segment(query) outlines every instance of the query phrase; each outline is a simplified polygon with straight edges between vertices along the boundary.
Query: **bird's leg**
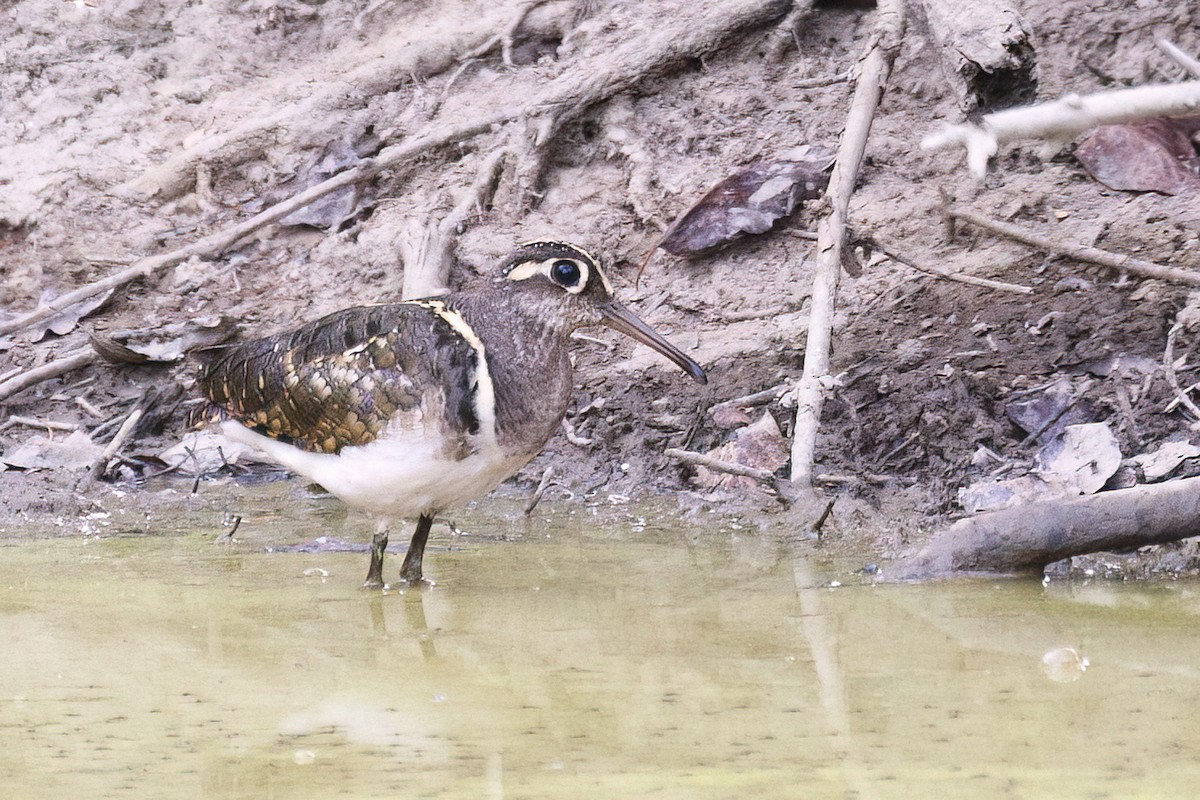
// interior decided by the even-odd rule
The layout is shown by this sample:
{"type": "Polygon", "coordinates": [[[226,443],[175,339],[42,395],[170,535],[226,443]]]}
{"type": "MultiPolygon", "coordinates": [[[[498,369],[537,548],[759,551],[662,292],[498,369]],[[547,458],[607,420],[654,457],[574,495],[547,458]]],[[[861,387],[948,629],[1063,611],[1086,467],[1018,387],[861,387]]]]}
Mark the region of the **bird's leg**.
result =
{"type": "Polygon", "coordinates": [[[412,587],[420,584],[422,577],[422,563],[424,550],[433,521],[433,516],[423,514],[418,518],[417,525],[401,568],[400,575],[401,579],[412,587]]]}
{"type": "Polygon", "coordinates": [[[375,589],[384,587],[383,574],[383,561],[388,542],[389,534],[388,522],[384,520],[377,521],[371,545],[370,563],[366,579],[364,583],[364,588],[375,589]]]}

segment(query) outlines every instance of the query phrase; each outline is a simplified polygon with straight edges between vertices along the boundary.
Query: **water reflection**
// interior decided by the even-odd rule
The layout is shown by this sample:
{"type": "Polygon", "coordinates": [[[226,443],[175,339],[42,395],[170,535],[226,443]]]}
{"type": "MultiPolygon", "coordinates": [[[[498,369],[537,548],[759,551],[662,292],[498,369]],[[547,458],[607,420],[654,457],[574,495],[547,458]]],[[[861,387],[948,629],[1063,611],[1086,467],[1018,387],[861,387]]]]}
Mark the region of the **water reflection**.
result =
{"type": "Polygon", "coordinates": [[[354,553],[262,553],[259,540],[219,549],[208,533],[104,540],[60,540],[0,547],[0,752],[0,782],[12,797],[183,795],[205,797],[830,797],[1167,795],[1189,778],[1200,735],[1191,717],[1197,698],[1196,591],[1189,586],[1044,588],[1031,582],[828,588],[831,579],[852,583],[846,574],[759,533],[657,523],[596,525],[583,514],[559,511],[512,542],[470,537],[431,543],[433,590],[378,595],[358,591],[364,557],[354,553]],[[1065,647],[1089,659],[1090,667],[1071,683],[1049,678],[1043,656],[1065,647]]]}

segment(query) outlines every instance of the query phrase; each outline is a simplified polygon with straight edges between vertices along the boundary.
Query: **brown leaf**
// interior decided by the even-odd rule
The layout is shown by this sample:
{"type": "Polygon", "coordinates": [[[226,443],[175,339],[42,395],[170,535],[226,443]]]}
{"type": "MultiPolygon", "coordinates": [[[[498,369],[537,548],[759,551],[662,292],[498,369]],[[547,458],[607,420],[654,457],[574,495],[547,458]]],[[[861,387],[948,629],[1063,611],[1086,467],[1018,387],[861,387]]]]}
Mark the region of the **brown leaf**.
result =
{"type": "MultiPolygon", "coordinates": [[[[785,465],[790,455],[788,444],[770,412],[765,412],[757,421],[738,430],[735,439],[707,453],[719,460],[773,472],[785,465]]],[[[723,486],[730,489],[753,489],[759,486],[756,480],[748,477],[717,473],[699,466],[696,471],[696,483],[704,488],[723,486]]]]}
{"type": "Polygon", "coordinates": [[[723,246],[747,234],[759,234],[770,230],[777,221],[791,214],[800,202],[819,197],[827,184],[830,160],[824,156],[798,157],[757,162],[720,182],[669,227],[658,246],[672,254],[680,256],[700,255],[723,246]]]}
{"type": "Polygon", "coordinates": [[[1167,118],[1161,117],[1138,122],[1098,127],[1079,144],[1075,152],[1076,157],[1095,179],[1114,189],[1132,191],[1154,191],[1172,195],[1196,191],[1200,186],[1200,157],[1190,138],[1200,127],[1200,117],[1167,118]]]}
{"type": "MultiPolygon", "coordinates": [[[[107,291],[69,306],[30,328],[27,335],[30,341],[39,342],[49,331],[60,336],[68,334],[77,327],[80,320],[102,307],[111,297],[114,290],[110,289],[107,291]]],[[[45,290],[40,301],[43,306],[58,296],[49,290],[45,290]]]]}

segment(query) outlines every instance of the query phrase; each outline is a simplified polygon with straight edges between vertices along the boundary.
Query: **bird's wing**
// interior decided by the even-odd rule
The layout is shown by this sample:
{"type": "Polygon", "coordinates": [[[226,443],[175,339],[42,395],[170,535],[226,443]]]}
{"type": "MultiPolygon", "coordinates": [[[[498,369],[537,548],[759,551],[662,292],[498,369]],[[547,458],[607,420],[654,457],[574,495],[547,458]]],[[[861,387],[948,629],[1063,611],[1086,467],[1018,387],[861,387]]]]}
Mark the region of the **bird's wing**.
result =
{"type": "Polygon", "coordinates": [[[414,435],[443,443],[447,457],[463,458],[474,449],[473,438],[479,431],[478,385],[482,348],[461,316],[442,301],[427,300],[344,309],[288,333],[211,350],[199,380],[203,392],[221,413],[265,435],[288,442],[306,451],[335,453],[348,446],[363,445],[382,437],[414,435]]]}

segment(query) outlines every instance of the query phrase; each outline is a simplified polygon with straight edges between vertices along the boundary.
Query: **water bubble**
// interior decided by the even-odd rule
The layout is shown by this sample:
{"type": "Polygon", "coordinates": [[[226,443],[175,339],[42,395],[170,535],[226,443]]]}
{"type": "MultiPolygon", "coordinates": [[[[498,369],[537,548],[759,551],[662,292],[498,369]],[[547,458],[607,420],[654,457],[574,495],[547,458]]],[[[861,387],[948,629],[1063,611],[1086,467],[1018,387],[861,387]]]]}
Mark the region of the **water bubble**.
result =
{"type": "Polygon", "coordinates": [[[1073,648],[1067,647],[1062,647],[1049,650],[1043,656],[1041,662],[1042,671],[1050,680],[1061,683],[1067,683],[1079,680],[1090,664],[1088,659],[1073,648]]]}

